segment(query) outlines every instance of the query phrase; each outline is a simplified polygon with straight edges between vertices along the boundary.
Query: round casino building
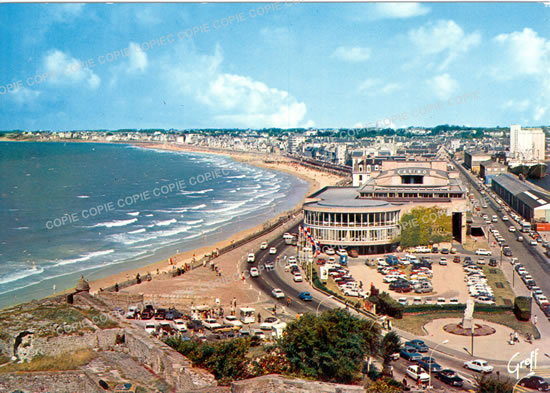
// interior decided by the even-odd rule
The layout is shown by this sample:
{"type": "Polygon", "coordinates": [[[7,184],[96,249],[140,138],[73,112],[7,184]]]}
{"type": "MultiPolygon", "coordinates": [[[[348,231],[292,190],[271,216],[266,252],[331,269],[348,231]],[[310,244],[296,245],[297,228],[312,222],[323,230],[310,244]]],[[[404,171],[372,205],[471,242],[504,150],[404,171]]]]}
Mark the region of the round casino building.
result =
{"type": "Polygon", "coordinates": [[[323,245],[329,245],[334,247],[351,248],[357,249],[359,254],[369,254],[391,252],[398,246],[400,231],[399,227],[401,206],[382,200],[378,200],[357,198],[357,188],[350,187],[326,188],[311,196],[312,201],[304,204],[304,225],[308,227],[313,238],[323,245]]]}

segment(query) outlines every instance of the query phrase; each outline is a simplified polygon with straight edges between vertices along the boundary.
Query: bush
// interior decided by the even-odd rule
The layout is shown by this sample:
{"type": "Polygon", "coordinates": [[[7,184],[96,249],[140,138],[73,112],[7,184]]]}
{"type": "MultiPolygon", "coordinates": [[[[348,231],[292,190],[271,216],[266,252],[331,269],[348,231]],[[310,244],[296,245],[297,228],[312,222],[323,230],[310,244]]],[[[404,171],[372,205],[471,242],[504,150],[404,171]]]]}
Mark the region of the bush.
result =
{"type": "Polygon", "coordinates": [[[404,306],[395,300],[386,292],[383,292],[376,296],[371,295],[368,299],[372,303],[376,304],[376,310],[377,314],[387,315],[400,320],[403,316],[404,306]]]}
{"type": "MultiPolygon", "coordinates": [[[[445,311],[450,312],[463,312],[465,308],[465,304],[447,304],[443,305],[431,304],[422,304],[418,305],[405,306],[404,313],[417,313],[445,311]]],[[[512,306],[504,306],[506,305],[498,306],[479,304],[475,304],[475,312],[504,312],[513,310],[512,306]]]]}
{"type": "Polygon", "coordinates": [[[531,298],[526,296],[519,296],[515,298],[513,311],[517,319],[523,321],[528,321],[531,316],[531,298]]]}
{"type": "Polygon", "coordinates": [[[513,393],[513,389],[515,384],[515,381],[509,378],[492,375],[485,375],[481,376],[476,376],[475,381],[476,393],[513,393]]]}

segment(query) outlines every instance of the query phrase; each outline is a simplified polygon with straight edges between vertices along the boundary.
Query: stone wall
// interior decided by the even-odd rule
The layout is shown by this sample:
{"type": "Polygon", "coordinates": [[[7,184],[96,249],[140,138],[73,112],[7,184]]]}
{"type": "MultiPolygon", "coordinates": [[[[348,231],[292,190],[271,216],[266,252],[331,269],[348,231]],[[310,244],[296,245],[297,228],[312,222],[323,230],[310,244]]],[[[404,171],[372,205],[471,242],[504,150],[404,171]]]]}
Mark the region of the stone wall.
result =
{"type": "Polygon", "coordinates": [[[38,372],[18,373],[4,374],[0,379],[0,393],[7,393],[19,390],[26,392],[36,392],[75,393],[73,392],[97,393],[104,392],[86,373],[77,371],[67,371],[63,372],[38,372]]]}
{"type": "Polygon", "coordinates": [[[141,363],[150,367],[152,371],[163,378],[168,383],[176,388],[176,392],[187,392],[191,390],[209,386],[215,386],[216,382],[213,375],[204,370],[192,367],[192,363],[186,358],[162,342],[151,338],[143,329],[133,327],[125,329],[125,343],[130,355],[136,359],[141,363]]]}
{"type": "Polygon", "coordinates": [[[285,377],[275,374],[273,375],[268,375],[251,379],[234,382],[231,389],[231,393],[276,393],[280,392],[289,393],[365,393],[363,386],[337,384],[303,380],[301,379],[285,377]]]}

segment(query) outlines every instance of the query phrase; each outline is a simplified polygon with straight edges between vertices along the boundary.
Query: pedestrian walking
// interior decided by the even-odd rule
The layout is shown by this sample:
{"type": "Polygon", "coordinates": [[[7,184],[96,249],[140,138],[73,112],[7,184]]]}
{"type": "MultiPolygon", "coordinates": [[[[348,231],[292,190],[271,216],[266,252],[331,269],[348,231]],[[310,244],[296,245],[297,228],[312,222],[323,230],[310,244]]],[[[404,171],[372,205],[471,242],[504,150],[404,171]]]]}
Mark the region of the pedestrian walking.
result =
{"type": "Polygon", "coordinates": [[[262,314],[258,313],[258,323],[262,324],[261,323],[262,319],[261,316],[261,315],[262,314]]]}
{"type": "Polygon", "coordinates": [[[535,314],[534,319],[534,324],[536,327],[537,321],[537,317],[535,314]]]}

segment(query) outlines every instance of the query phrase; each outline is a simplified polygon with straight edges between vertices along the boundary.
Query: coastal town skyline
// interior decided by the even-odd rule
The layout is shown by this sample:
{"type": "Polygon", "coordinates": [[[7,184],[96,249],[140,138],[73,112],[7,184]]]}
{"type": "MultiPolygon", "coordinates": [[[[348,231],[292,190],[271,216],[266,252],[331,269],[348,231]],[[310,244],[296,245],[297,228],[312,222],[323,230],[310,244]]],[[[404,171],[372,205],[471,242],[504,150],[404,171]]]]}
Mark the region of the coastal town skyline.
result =
{"type": "Polygon", "coordinates": [[[174,128],[178,129],[223,128],[367,127],[388,118],[388,128],[445,124],[488,126],[515,124],[536,126],[548,123],[550,39],[544,27],[550,10],[542,4],[435,4],[431,3],[319,4],[289,3],[243,4],[126,4],[104,5],[103,4],[5,5],[1,20],[4,27],[1,43],[7,54],[1,62],[0,101],[6,115],[0,121],[0,129],[61,129],[174,128]],[[37,32],[23,31],[15,26],[35,25],[37,32]],[[421,110],[432,106],[438,110],[421,110]]]}

